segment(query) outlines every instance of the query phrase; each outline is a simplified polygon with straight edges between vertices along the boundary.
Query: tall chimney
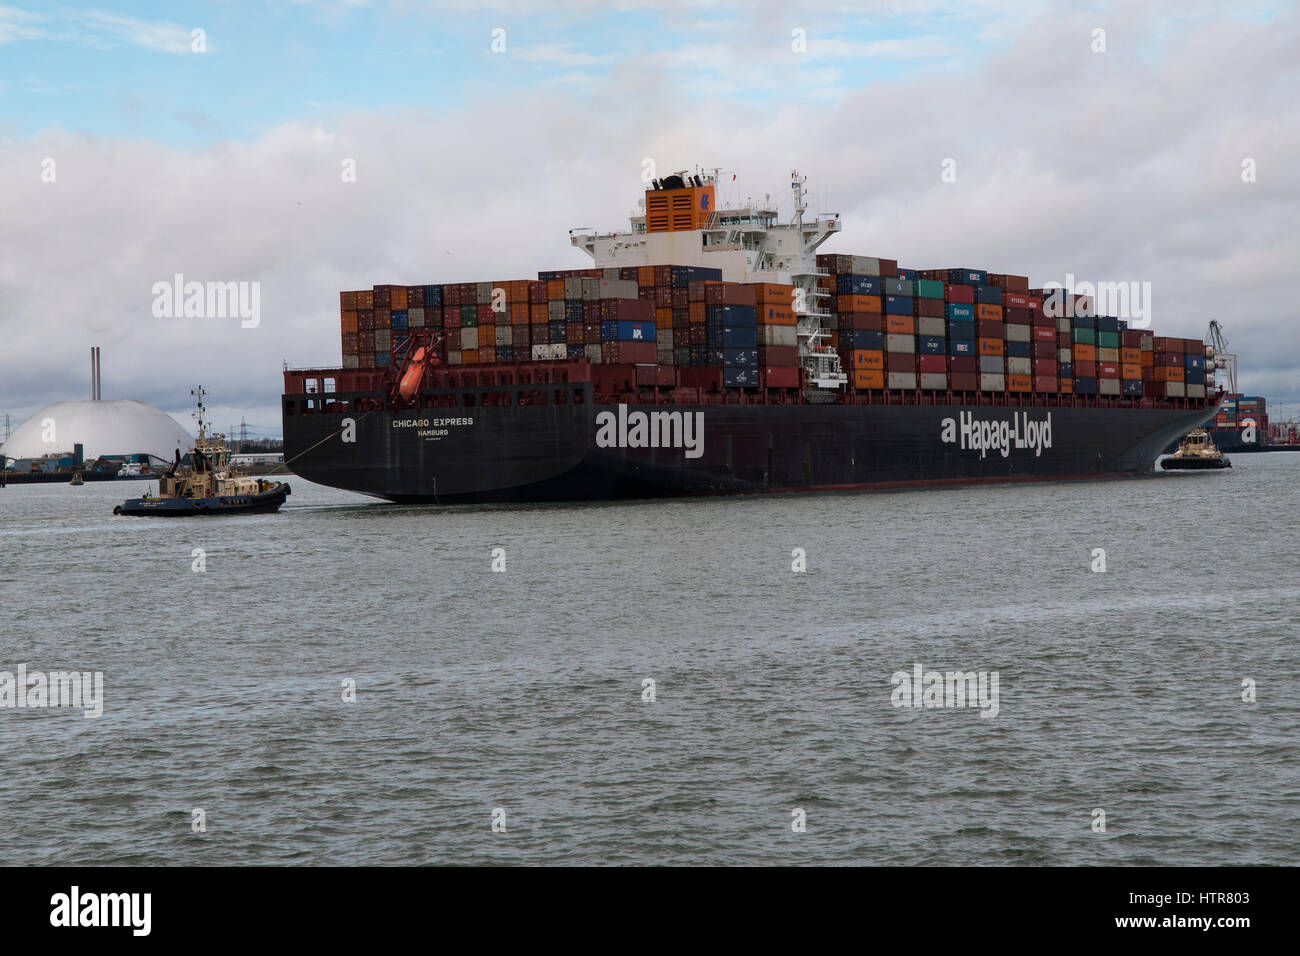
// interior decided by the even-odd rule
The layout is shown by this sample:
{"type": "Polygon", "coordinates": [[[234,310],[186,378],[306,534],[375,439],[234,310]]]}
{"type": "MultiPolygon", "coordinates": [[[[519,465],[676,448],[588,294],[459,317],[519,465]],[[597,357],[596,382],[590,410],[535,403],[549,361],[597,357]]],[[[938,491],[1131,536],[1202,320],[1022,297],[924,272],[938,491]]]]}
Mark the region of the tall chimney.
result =
{"type": "Polygon", "coordinates": [[[95,400],[97,396],[97,373],[96,348],[92,346],[91,349],[91,401],[95,400]]]}

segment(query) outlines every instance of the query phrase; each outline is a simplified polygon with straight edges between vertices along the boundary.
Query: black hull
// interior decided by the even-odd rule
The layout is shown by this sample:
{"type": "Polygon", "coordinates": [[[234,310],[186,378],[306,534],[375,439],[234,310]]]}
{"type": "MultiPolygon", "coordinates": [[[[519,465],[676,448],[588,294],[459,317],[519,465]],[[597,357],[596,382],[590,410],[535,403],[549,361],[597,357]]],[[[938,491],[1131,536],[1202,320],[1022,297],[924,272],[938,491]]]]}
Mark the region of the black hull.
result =
{"type": "Polygon", "coordinates": [[[1231,462],[1226,458],[1219,460],[1166,458],[1162,460],[1160,464],[1163,470],[1187,470],[1191,471],[1220,470],[1231,468],[1231,462]]]}
{"type": "Polygon", "coordinates": [[[397,502],[470,503],[557,502],[696,495],[806,492],[996,482],[1086,479],[1151,473],[1160,451],[1212,417],[1214,409],[929,405],[623,405],[630,424],[636,413],[680,413],[703,416],[703,446],[696,458],[684,447],[602,447],[597,438],[597,414],[618,412],[619,406],[591,404],[581,404],[357,412],[350,415],[298,411],[297,396],[285,395],[285,458],[292,471],[312,481],[397,502]],[[963,446],[962,418],[1007,425],[1007,433],[1024,442],[1006,453],[963,446]],[[355,420],[354,441],[344,442],[346,418],[355,420]],[[1039,432],[1037,451],[1029,423],[1039,432]]]}

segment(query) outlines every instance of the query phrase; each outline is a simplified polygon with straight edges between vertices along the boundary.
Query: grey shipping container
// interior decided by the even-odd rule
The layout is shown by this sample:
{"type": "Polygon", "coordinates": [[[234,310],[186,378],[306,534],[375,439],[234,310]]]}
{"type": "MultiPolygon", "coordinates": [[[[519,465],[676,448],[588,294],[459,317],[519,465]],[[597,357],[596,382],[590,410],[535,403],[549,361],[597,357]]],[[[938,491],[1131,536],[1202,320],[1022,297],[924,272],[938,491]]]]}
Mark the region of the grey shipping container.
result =
{"type": "Polygon", "coordinates": [[[1032,374],[1032,360],[1028,358],[1008,357],[1006,360],[1006,370],[1008,374],[1028,375],[1032,374]]]}
{"type": "Polygon", "coordinates": [[[1119,395],[1121,391],[1120,380],[1111,378],[1098,378],[1098,390],[1099,394],[1112,395],[1119,395]]]}
{"type": "Polygon", "coordinates": [[[914,354],[916,350],[916,340],[914,335],[906,334],[892,333],[886,335],[886,351],[891,352],[909,354],[914,354]]]}
{"type": "Polygon", "coordinates": [[[979,359],[980,371],[983,374],[1002,374],[1005,369],[1004,360],[1002,356],[993,356],[983,355],[979,359]]]}
{"type": "Polygon", "coordinates": [[[920,388],[923,390],[943,390],[947,388],[947,375],[944,373],[921,373],[919,377],[920,379],[920,388]]]}
{"type": "Polygon", "coordinates": [[[917,318],[917,330],[918,334],[923,335],[943,337],[946,335],[946,322],[944,318],[940,317],[933,317],[923,316],[917,318]]]}
{"type": "Polygon", "coordinates": [[[1029,342],[1032,338],[1032,328],[1028,325],[1010,323],[1005,325],[1004,330],[1006,341],[1029,342]]]}
{"type": "Polygon", "coordinates": [[[980,390],[996,392],[1005,391],[1005,376],[1002,374],[986,374],[980,374],[980,390]]]}
{"type": "Polygon", "coordinates": [[[887,387],[891,389],[903,389],[914,390],[917,386],[917,375],[913,372],[887,372],[887,387]]]}

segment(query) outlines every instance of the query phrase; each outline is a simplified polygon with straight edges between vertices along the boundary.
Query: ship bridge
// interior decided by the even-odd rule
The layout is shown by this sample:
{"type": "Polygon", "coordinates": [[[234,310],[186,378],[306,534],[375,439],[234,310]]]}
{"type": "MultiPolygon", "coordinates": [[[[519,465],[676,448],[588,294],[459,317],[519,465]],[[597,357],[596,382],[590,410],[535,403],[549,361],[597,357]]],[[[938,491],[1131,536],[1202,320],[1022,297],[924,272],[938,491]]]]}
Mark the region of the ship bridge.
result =
{"type": "Polygon", "coordinates": [[[830,293],[818,286],[818,279],[829,274],[816,266],[816,249],[842,228],[839,213],[818,214],[805,220],[804,177],[793,171],[791,179],[795,217],[784,223],[769,196],[762,202],[717,209],[717,173],[682,171],[651,181],[637,213],[632,214],[627,231],[602,233],[586,227],[570,230],[571,244],[589,254],[597,268],[674,264],[719,269],[723,281],[794,284],[801,362],[815,391],[836,390],[848,384],[837,354],[828,344],[830,312],[826,307],[830,293]]]}

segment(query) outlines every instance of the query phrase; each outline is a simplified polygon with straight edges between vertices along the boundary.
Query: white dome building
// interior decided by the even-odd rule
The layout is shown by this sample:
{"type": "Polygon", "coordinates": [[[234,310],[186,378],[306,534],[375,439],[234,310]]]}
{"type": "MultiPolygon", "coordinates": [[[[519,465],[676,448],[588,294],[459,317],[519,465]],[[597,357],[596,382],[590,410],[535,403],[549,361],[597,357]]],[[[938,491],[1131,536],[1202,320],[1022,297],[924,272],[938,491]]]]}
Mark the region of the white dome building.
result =
{"type": "Polygon", "coordinates": [[[169,462],[178,448],[184,456],[193,446],[193,437],[172,418],[157,408],[135,400],[93,400],[60,402],[41,409],[19,427],[4,446],[3,454],[11,459],[38,458],[54,453],[72,453],[74,444],[82,443],[84,460],[89,461],[105,456],[125,456],[145,453],[169,462]]]}

